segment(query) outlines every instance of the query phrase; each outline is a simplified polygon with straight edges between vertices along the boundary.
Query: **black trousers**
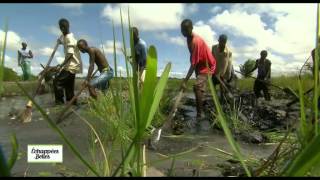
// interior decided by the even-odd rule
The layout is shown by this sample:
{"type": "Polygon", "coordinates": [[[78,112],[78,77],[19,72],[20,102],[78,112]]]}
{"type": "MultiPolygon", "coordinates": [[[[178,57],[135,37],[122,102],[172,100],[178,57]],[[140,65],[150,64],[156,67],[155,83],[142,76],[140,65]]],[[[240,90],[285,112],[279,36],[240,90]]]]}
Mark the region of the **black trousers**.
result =
{"type": "Polygon", "coordinates": [[[74,94],[75,76],[76,75],[66,70],[62,70],[60,74],[58,76],[57,75],[53,81],[55,97],[55,102],[58,103],[64,103],[64,90],[66,95],[66,100],[69,101],[73,98],[74,94]]]}
{"type": "Polygon", "coordinates": [[[268,86],[265,82],[259,80],[255,80],[254,87],[254,91],[256,98],[262,97],[261,94],[261,89],[263,92],[265,100],[268,100],[266,101],[270,100],[270,95],[269,91],[268,86]]]}

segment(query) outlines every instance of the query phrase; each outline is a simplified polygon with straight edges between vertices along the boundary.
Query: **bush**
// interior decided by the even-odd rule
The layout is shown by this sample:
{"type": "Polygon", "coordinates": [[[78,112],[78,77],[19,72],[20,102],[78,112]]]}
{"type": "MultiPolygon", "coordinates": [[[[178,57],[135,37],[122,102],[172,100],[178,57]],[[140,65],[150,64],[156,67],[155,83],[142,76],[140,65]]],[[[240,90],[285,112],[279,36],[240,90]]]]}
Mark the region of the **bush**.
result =
{"type": "Polygon", "coordinates": [[[240,65],[240,71],[242,74],[242,76],[246,78],[252,75],[252,71],[250,74],[250,70],[251,72],[254,67],[256,62],[257,61],[250,59],[249,59],[242,65],[240,65]]]}

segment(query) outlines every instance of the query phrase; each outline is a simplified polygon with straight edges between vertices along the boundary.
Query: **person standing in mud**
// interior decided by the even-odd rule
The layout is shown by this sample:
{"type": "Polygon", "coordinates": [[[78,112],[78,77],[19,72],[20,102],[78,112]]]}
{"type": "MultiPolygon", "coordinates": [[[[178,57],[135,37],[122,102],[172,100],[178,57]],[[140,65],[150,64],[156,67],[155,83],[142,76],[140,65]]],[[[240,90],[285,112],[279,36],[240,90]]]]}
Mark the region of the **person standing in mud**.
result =
{"type": "Polygon", "coordinates": [[[181,32],[183,36],[187,38],[187,43],[190,54],[190,66],[187,74],[181,85],[181,89],[185,89],[188,81],[192,75],[195,70],[196,77],[196,82],[194,85],[194,91],[196,99],[197,119],[201,119],[204,118],[203,109],[203,97],[206,90],[207,81],[209,74],[210,79],[212,75],[215,74],[216,64],[216,60],[213,56],[209,48],[202,38],[196,34],[192,32],[193,30],[193,25],[191,19],[184,19],[181,24],[181,32]]]}
{"type": "Polygon", "coordinates": [[[254,91],[256,98],[262,97],[261,96],[261,90],[263,91],[265,100],[270,101],[271,99],[268,86],[270,84],[271,70],[271,61],[265,57],[267,57],[267,52],[266,50],[262,50],[260,54],[260,59],[257,59],[256,62],[255,67],[247,74],[249,74],[255,70],[258,69],[257,79],[255,80],[254,85],[254,91]]]}
{"type": "MultiPolygon", "coordinates": [[[[215,45],[212,46],[212,54],[216,60],[217,65],[216,70],[215,76],[212,77],[213,82],[215,85],[220,83],[219,82],[216,78],[220,78],[221,81],[229,88],[230,88],[229,82],[231,82],[233,73],[232,74],[233,69],[232,62],[232,53],[228,47],[226,46],[227,40],[227,35],[223,34],[219,36],[219,43],[215,45]]],[[[225,93],[225,89],[223,88],[221,84],[220,85],[221,99],[223,97],[225,93]]]]}
{"type": "Polygon", "coordinates": [[[23,76],[23,80],[26,81],[30,79],[31,75],[31,62],[32,61],[28,60],[33,58],[33,54],[31,50],[27,49],[27,44],[26,42],[22,42],[22,48],[18,50],[18,65],[22,68],[23,76]]]}
{"type": "Polygon", "coordinates": [[[137,66],[137,71],[139,75],[139,80],[142,84],[143,83],[145,78],[145,74],[146,70],[145,71],[146,66],[147,52],[147,45],[145,41],[139,37],[139,32],[137,27],[132,27],[134,44],[135,52],[135,59],[137,66]]]}
{"type": "Polygon", "coordinates": [[[95,90],[95,88],[97,88],[103,91],[107,90],[109,86],[109,80],[113,78],[113,69],[110,67],[106,58],[103,54],[98,48],[94,47],[89,47],[85,39],[81,39],[77,42],[77,46],[82,53],[88,53],[89,55],[89,67],[85,83],[88,87],[90,95],[94,98],[97,99],[97,94],[95,90]],[[90,81],[94,68],[94,64],[96,64],[101,75],[97,77],[90,81]]]}
{"type": "MultiPolygon", "coordinates": [[[[57,43],[62,44],[64,47],[65,58],[62,64],[58,65],[56,69],[62,70],[58,74],[53,81],[55,96],[55,102],[57,105],[64,104],[64,90],[66,95],[66,101],[70,101],[73,98],[74,94],[75,77],[77,73],[82,73],[82,63],[79,49],[77,47],[77,41],[74,37],[73,33],[69,32],[69,21],[63,18],[59,20],[59,26],[62,33],[61,37],[57,41],[57,43]]],[[[78,102],[74,101],[74,106],[78,102]]]]}

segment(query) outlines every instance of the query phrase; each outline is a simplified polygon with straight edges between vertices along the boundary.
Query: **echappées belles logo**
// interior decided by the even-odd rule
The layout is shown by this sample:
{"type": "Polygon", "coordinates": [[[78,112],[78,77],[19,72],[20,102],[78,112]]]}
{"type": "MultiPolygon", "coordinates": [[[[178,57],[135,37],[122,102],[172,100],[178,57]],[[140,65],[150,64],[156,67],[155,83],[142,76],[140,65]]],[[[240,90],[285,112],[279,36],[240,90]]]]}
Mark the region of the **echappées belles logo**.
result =
{"type": "Polygon", "coordinates": [[[62,163],[63,161],[63,149],[62,145],[56,145],[44,144],[42,145],[28,145],[28,162],[31,163],[62,163]]]}

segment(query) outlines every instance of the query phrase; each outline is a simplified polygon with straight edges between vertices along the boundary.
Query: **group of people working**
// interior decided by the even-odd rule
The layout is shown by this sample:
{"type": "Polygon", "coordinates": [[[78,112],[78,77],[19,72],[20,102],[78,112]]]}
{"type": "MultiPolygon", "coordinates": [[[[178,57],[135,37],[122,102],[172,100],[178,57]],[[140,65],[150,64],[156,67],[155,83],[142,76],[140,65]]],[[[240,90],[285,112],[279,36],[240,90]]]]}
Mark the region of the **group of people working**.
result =
{"type": "MultiPolygon", "coordinates": [[[[216,85],[220,84],[220,88],[221,96],[224,96],[225,91],[228,91],[229,84],[232,80],[234,76],[234,72],[232,64],[232,53],[230,49],[226,46],[227,40],[227,36],[223,34],[219,36],[219,42],[217,45],[213,45],[211,50],[205,42],[200,36],[193,32],[193,25],[191,19],[184,19],[181,24],[181,32],[184,37],[186,37],[189,51],[190,53],[190,65],[189,70],[185,78],[182,83],[181,88],[185,90],[187,82],[195,71],[196,77],[196,81],[194,85],[194,91],[196,99],[197,111],[197,119],[201,119],[204,117],[203,108],[203,101],[204,93],[207,89],[208,79],[212,80],[213,84],[216,85]]],[[[254,84],[254,91],[257,98],[261,97],[261,90],[263,90],[265,99],[269,101],[270,97],[268,86],[270,80],[271,72],[271,61],[267,59],[267,51],[263,50],[260,58],[256,60],[255,67],[250,71],[252,72],[258,68],[258,72],[257,79],[254,84]]]]}
{"type": "MultiPolygon", "coordinates": [[[[70,25],[68,20],[63,18],[59,20],[59,25],[62,35],[58,38],[57,42],[59,45],[63,45],[65,57],[63,62],[55,67],[57,72],[53,80],[53,84],[55,97],[55,101],[56,105],[64,104],[66,99],[68,103],[74,96],[74,90],[76,74],[82,73],[83,66],[80,52],[89,54],[89,66],[87,75],[85,80],[85,84],[89,90],[90,96],[96,99],[98,97],[96,89],[98,89],[104,92],[109,88],[109,80],[113,78],[114,73],[105,56],[101,51],[101,50],[95,47],[89,46],[88,42],[84,39],[76,40],[74,36],[70,31],[70,25]],[[100,75],[96,77],[92,77],[95,63],[97,65],[100,75]]],[[[146,51],[147,45],[143,40],[139,38],[139,33],[137,28],[133,27],[133,32],[135,48],[135,58],[137,65],[137,70],[140,75],[140,82],[143,83],[145,78],[146,58],[146,51]]],[[[22,47],[18,52],[18,62],[22,69],[23,73],[23,80],[28,80],[31,74],[30,67],[30,60],[33,56],[31,51],[27,49],[27,44],[23,42],[22,47]]],[[[76,100],[73,104],[77,104],[76,100]]]]}
{"type": "MultiPolygon", "coordinates": [[[[57,43],[63,45],[65,57],[64,61],[55,68],[59,70],[53,81],[55,97],[55,103],[59,105],[71,100],[74,95],[74,87],[76,74],[82,73],[82,62],[80,52],[89,54],[89,67],[85,82],[88,87],[91,97],[97,99],[97,95],[96,88],[106,92],[109,86],[109,80],[113,78],[114,73],[105,56],[98,48],[90,46],[85,39],[76,40],[74,36],[70,31],[70,25],[68,20],[63,18],[59,20],[59,25],[62,35],[58,38],[57,43]],[[95,63],[101,75],[92,78],[95,63]],[[64,93],[66,97],[64,99],[64,93]]],[[[223,34],[219,36],[218,43],[210,49],[203,39],[193,31],[193,25],[191,19],[184,19],[181,24],[181,33],[187,39],[188,49],[190,53],[190,65],[189,70],[181,85],[181,89],[185,89],[188,81],[195,71],[196,77],[196,81],[194,85],[194,91],[196,99],[197,109],[197,118],[203,118],[203,102],[204,92],[207,90],[208,76],[215,86],[220,84],[221,96],[223,95],[232,80],[234,76],[234,72],[232,62],[232,53],[229,47],[226,45],[228,37],[223,34]]],[[[257,97],[260,97],[260,91],[263,90],[265,99],[270,101],[270,96],[267,83],[270,79],[271,71],[271,62],[267,58],[267,51],[261,51],[261,58],[257,59],[253,70],[258,69],[257,79],[254,85],[254,91],[257,97]]],[[[147,54],[147,46],[145,41],[140,38],[138,28],[133,27],[132,31],[134,39],[135,56],[137,71],[139,75],[139,81],[143,84],[145,77],[147,54]]],[[[24,42],[21,49],[18,52],[18,64],[22,67],[24,80],[28,79],[30,75],[30,60],[33,56],[32,52],[27,48],[27,44],[24,42]]]]}

